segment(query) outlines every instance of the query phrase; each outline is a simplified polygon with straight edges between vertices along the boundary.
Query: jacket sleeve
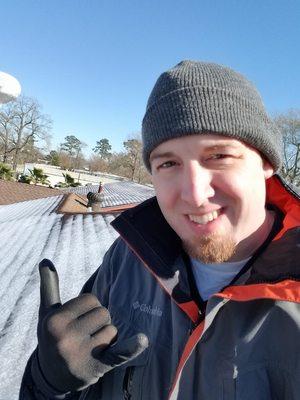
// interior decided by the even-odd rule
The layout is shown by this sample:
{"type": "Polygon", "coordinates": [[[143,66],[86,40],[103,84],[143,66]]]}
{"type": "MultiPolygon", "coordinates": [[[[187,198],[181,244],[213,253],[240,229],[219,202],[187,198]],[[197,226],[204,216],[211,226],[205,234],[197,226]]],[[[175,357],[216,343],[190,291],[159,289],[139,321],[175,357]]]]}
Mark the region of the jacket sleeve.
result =
{"type": "Polygon", "coordinates": [[[30,357],[26,366],[21,385],[19,397],[19,400],[78,400],[80,396],[80,392],[74,393],[63,393],[59,392],[47,383],[40,369],[37,354],[37,348],[30,357]]]}
{"type": "MultiPolygon", "coordinates": [[[[81,392],[65,393],[58,392],[57,390],[48,384],[41,371],[38,360],[37,353],[37,348],[35,350],[29,359],[26,366],[22,380],[19,396],[19,400],[76,400],[80,398],[81,392]]],[[[101,265],[86,282],[82,288],[81,293],[93,293],[96,295],[103,306],[108,306],[109,289],[111,281],[111,259],[116,246],[120,239],[117,239],[105,255],[101,265]],[[100,281],[102,282],[102,289],[98,284],[95,288],[95,282],[100,279],[98,275],[101,275],[100,281]]]]}

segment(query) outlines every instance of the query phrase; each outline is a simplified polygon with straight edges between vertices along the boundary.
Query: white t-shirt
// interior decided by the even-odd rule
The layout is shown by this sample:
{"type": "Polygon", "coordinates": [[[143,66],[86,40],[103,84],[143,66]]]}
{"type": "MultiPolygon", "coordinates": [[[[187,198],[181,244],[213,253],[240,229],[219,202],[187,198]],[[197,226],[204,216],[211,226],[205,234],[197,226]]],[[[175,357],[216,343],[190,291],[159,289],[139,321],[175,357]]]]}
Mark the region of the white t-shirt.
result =
{"type": "Polygon", "coordinates": [[[194,275],[197,287],[201,298],[205,301],[213,294],[218,292],[224,287],[229,284],[232,280],[240,271],[244,266],[250,258],[250,257],[241,261],[233,262],[216,263],[210,264],[205,264],[195,259],[191,259],[192,270],[194,275]]]}

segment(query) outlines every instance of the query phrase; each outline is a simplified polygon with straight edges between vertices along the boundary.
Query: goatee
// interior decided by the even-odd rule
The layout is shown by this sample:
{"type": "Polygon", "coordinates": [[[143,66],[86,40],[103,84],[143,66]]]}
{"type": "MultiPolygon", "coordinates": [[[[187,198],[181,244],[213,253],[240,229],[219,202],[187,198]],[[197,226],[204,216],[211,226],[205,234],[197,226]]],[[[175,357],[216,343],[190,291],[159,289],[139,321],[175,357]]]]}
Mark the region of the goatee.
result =
{"type": "Polygon", "coordinates": [[[183,247],[187,254],[192,258],[207,264],[214,263],[220,263],[228,261],[235,253],[236,245],[234,241],[231,237],[224,237],[224,235],[216,234],[210,234],[192,241],[183,241],[183,247]]]}

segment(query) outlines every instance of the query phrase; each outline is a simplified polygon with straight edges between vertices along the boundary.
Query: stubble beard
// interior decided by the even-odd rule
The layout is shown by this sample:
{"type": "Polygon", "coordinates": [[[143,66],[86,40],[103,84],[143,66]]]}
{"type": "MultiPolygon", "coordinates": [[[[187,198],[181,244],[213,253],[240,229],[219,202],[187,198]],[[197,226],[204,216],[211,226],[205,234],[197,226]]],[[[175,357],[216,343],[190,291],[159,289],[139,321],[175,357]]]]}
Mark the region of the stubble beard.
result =
{"type": "Polygon", "coordinates": [[[214,263],[220,263],[228,261],[235,253],[236,245],[232,237],[230,236],[225,236],[220,234],[212,233],[213,234],[206,235],[196,240],[186,241],[182,241],[183,247],[186,252],[190,257],[199,261],[207,264],[214,263]]]}

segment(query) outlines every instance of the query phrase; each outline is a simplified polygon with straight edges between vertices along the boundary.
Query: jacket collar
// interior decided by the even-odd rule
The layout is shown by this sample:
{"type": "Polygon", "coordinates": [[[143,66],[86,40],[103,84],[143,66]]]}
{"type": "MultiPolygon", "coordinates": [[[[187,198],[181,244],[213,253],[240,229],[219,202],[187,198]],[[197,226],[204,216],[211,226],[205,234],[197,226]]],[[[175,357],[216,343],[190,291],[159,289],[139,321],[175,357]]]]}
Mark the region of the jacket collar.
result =
{"type": "Polygon", "coordinates": [[[156,275],[166,278],[173,276],[172,268],[181,253],[181,240],[166,221],[159,207],[156,197],[149,199],[137,206],[124,212],[111,223],[114,228],[119,232],[121,236],[136,254],[148,265],[153,269],[156,275]]]}
{"type": "Polygon", "coordinates": [[[192,287],[190,284],[190,276],[183,257],[182,250],[181,241],[177,235],[171,228],[163,217],[155,197],[142,203],[134,208],[124,212],[112,222],[112,226],[118,231],[123,239],[150,272],[157,279],[159,284],[172,298],[175,302],[189,317],[194,322],[198,321],[199,313],[197,305],[193,300],[192,287]]]}

